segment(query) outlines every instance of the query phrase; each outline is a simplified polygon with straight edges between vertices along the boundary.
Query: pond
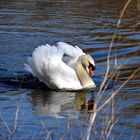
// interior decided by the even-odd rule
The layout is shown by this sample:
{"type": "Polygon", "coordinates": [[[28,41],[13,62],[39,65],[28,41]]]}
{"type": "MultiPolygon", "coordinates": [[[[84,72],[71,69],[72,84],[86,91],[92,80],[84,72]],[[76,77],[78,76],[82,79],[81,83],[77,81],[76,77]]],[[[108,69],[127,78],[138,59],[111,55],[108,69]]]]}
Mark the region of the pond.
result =
{"type": "Polygon", "coordinates": [[[89,0],[85,1],[81,0],[69,1],[71,0],[29,0],[25,1],[15,0],[1,0],[0,3],[0,139],[37,139],[41,140],[48,139],[88,139],[87,135],[89,131],[91,119],[93,119],[93,109],[98,101],[98,107],[102,106],[114,93],[117,93],[111,100],[98,111],[95,117],[89,137],[89,139],[115,139],[119,140],[140,139],[140,0],[135,0],[131,1],[125,11],[121,20],[118,31],[116,26],[122,10],[127,1],[117,0],[94,0],[96,1],[89,0]],[[66,42],[73,45],[77,45],[94,58],[96,65],[95,76],[93,79],[97,85],[97,88],[93,90],[75,91],[61,91],[51,90],[47,88],[37,80],[31,76],[31,74],[24,70],[24,64],[28,56],[31,56],[32,52],[37,46],[48,43],[53,45],[60,41],[66,42]],[[105,76],[107,65],[107,58],[110,51],[110,56],[109,62],[110,69],[104,89],[100,90],[101,84],[105,76]],[[111,50],[109,51],[110,43],[113,37],[116,32],[111,50]]]}

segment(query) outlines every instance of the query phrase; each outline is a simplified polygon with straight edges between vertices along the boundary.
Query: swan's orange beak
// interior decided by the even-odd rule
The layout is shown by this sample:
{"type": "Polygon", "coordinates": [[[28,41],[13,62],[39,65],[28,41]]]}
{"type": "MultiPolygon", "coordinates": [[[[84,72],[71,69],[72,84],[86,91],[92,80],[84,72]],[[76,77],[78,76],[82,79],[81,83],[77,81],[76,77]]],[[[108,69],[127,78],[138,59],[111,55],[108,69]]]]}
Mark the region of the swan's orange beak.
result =
{"type": "Polygon", "coordinates": [[[94,77],[94,71],[92,67],[89,67],[89,71],[92,77],[93,75],[94,77]]]}

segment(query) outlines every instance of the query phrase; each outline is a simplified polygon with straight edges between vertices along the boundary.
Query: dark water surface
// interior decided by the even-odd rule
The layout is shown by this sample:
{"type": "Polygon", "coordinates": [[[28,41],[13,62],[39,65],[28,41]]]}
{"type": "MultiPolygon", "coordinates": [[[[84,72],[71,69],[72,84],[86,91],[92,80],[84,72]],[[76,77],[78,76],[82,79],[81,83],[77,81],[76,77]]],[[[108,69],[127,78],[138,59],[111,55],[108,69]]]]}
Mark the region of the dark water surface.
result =
{"type": "MultiPolygon", "coordinates": [[[[1,0],[0,3],[0,139],[56,139],[84,139],[85,134],[88,126],[90,117],[98,91],[98,88],[94,91],[64,92],[49,90],[42,85],[28,73],[24,70],[23,65],[27,58],[38,45],[49,43],[50,44],[54,44],[59,41],[67,42],[73,45],[78,45],[86,52],[92,55],[96,63],[96,68],[94,80],[99,87],[103,79],[106,68],[108,49],[112,36],[115,31],[118,18],[123,7],[126,2],[125,0],[93,0],[95,1],[89,0],[72,0],[55,1],[43,0],[28,0],[24,1],[16,0],[1,0]]],[[[113,139],[118,140],[140,139],[140,71],[139,69],[130,81],[122,88],[112,101],[99,112],[97,114],[92,131],[91,132],[90,139],[113,139]]],[[[116,36],[111,53],[112,60],[110,64],[111,69],[109,75],[117,70],[118,70],[113,79],[114,83],[109,83],[109,87],[105,91],[99,103],[100,105],[121,85],[135,70],[140,68],[140,0],[133,0],[126,11],[123,18],[116,36]]]]}

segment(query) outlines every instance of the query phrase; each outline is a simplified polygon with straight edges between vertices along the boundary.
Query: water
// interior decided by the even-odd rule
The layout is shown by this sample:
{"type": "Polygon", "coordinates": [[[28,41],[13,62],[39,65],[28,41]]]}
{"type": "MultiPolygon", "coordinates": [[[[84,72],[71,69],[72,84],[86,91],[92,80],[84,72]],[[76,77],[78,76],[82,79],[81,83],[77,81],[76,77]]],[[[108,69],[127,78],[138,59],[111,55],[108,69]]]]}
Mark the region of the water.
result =
{"type": "MultiPolygon", "coordinates": [[[[103,79],[106,68],[106,60],[108,53],[108,48],[113,34],[116,28],[116,24],[120,13],[126,1],[107,0],[103,1],[98,0],[94,1],[89,0],[85,1],[80,0],[72,1],[67,0],[59,1],[28,0],[24,2],[12,0],[1,0],[0,3],[0,139],[20,139],[18,138],[25,139],[60,139],[58,138],[67,139],[80,139],[84,138],[89,122],[90,117],[94,104],[97,99],[98,88],[93,91],[88,91],[70,92],[49,90],[41,84],[23,69],[23,64],[26,60],[27,56],[30,56],[33,50],[39,45],[48,43],[50,44],[54,44],[59,41],[67,42],[73,45],[78,45],[87,53],[91,54],[96,63],[96,68],[94,81],[95,81],[99,87],[103,79]]],[[[118,139],[122,140],[135,139],[140,139],[140,71],[139,69],[130,81],[122,88],[112,101],[112,102],[107,105],[97,114],[91,134],[90,139],[118,139]]],[[[118,71],[113,80],[105,91],[99,103],[100,105],[122,84],[134,71],[140,67],[140,17],[139,0],[133,0],[130,4],[123,18],[111,51],[111,56],[112,60],[110,64],[111,68],[109,75],[117,69],[118,71]]]]}

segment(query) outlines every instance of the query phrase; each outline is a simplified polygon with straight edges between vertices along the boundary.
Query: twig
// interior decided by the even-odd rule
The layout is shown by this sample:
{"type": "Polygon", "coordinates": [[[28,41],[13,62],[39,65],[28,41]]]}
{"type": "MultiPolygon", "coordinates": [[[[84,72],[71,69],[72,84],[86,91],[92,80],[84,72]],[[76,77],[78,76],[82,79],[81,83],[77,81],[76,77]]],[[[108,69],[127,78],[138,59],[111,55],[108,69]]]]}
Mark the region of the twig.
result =
{"type": "Polygon", "coordinates": [[[15,119],[14,124],[13,133],[15,133],[17,129],[17,125],[19,117],[19,112],[20,106],[22,99],[23,97],[24,99],[24,96],[28,93],[24,93],[21,97],[20,101],[17,103],[17,107],[15,115],[15,119]]]}
{"type": "Polygon", "coordinates": [[[127,126],[129,124],[126,123],[124,127],[123,128],[123,129],[119,135],[118,138],[118,140],[120,139],[127,126]]]}
{"type": "Polygon", "coordinates": [[[46,140],[50,139],[51,137],[52,132],[53,134],[53,130],[50,130],[47,135],[45,139],[46,140]]]}
{"type": "Polygon", "coordinates": [[[133,77],[140,69],[140,68],[137,68],[128,78],[117,90],[113,93],[112,94],[104,103],[105,104],[103,104],[96,110],[97,112],[101,110],[114,96],[124,87],[131,78],[133,78],[133,77]]]}
{"type": "Polygon", "coordinates": [[[112,99],[112,112],[111,121],[114,122],[115,118],[115,114],[114,116],[115,112],[115,105],[114,96],[112,99]]]}
{"type": "Polygon", "coordinates": [[[8,131],[8,132],[11,136],[12,132],[8,125],[3,118],[1,114],[0,113],[0,118],[3,122],[8,131]]]}
{"type": "Polygon", "coordinates": [[[140,68],[137,68],[128,78],[128,79],[124,81],[124,82],[117,90],[113,92],[110,96],[101,106],[96,109],[97,104],[96,103],[95,101],[95,108],[93,113],[90,119],[90,123],[88,128],[87,131],[86,140],[89,140],[92,127],[93,124],[96,117],[97,112],[99,112],[105,105],[109,103],[114,96],[124,87],[131,78],[133,78],[133,77],[140,69],[140,68]]]}
{"type": "Polygon", "coordinates": [[[110,57],[111,49],[113,45],[114,41],[116,37],[117,32],[121,22],[122,17],[124,16],[124,12],[125,12],[128,6],[131,1],[132,0],[128,0],[123,8],[123,10],[121,12],[119,19],[117,23],[115,32],[114,33],[109,47],[107,61],[107,66],[105,76],[103,81],[101,85],[99,90],[101,91],[103,88],[107,79],[109,73],[110,67],[110,57]]]}
{"type": "Polygon", "coordinates": [[[14,127],[13,132],[15,132],[17,128],[17,124],[19,115],[19,104],[17,104],[16,115],[15,116],[14,127]]]}
{"type": "Polygon", "coordinates": [[[119,120],[116,120],[111,126],[109,131],[106,137],[107,140],[114,126],[117,122],[119,120]]]}
{"type": "MultiPolygon", "coordinates": [[[[122,68],[124,65],[124,64],[121,65],[117,68],[119,69],[117,69],[110,74],[110,79],[109,77],[108,83],[107,81],[102,90],[102,91],[99,92],[97,98],[97,102],[96,100],[97,104],[98,104],[98,103],[102,97],[103,95],[103,94],[107,88],[108,86],[115,76],[116,76],[115,81],[117,80],[118,74],[118,70],[122,68]]],[[[129,61],[131,60],[127,60],[127,64],[129,61]]]]}
{"type": "Polygon", "coordinates": [[[99,112],[105,105],[109,103],[112,98],[124,87],[131,78],[133,78],[133,77],[140,69],[140,68],[137,68],[128,78],[128,79],[124,81],[124,82],[117,90],[113,92],[109,98],[99,107],[96,109],[97,104],[96,103],[95,101],[95,107],[94,112],[90,119],[90,123],[88,128],[87,131],[86,140],[89,140],[90,136],[90,131],[91,133],[92,126],[96,117],[97,112],[99,112]]]}
{"type": "Polygon", "coordinates": [[[126,10],[131,1],[132,0],[128,0],[125,5],[122,11],[121,12],[120,17],[117,23],[117,28],[119,28],[121,21],[126,10]]]}
{"type": "MultiPolygon", "coordinates": [[[[104,116],[103,122],[104,120],[104,125],[102,127],[102,132],[99,139],[105,139],[106,131],[106,130],[110,124],[112,122],[107,120],[109,119],[108,115],[109,117],[109,111],[110,105],[108,105],[108,108],[107,106],[105,110],[106,112],[106,116],[104,116]],[[105,127],[106,125],[106,129],[105,127]]],[[[104,112],[104,113],[105,113],[105,112],[104,112]]]]}
{"type": "MultiPolygon", "coordinates": [[[[116,37],[117,31],[120,25],[121,21],[122,18],[128,6],[131,1],[132,0],[128,0],[124,6],[121,12],[119,19],[117,23],[115,32],[114,33],[109,47],[107,61],[107,66],[104,78],[102,84],[101,82],[101,86],[100,86],[97,98],[98,99],[102,90],[103,89],[108,77],[109,72],[110,68],[110,59],[111,51],[114,41],[116,37]]],[[[109,104],[109,102],[120,90],[120,89],[125,86],[129,79],[131,79],[137,71],[136,69],[133,74],[120,86],[120,88],[117,88],[119,89],[115,91],[104,103],[105,104],[102,104],[96,111],[96,107],[95,108],[94,112],[90,119],[90,123],[88,128],[87,131],[86,140],[89,140],[92,127],[93,124],[95,120],[97,112],[101,110],[108,102],[109,104]]],[[[95,101],[95,106],[98,106],[97,105],[97,104],[95,101]]]]}
{"type": "Polygon", "coordinates": [[[86,138],[84,139],[89,140],[91,131],[94,121],[96,117],[96,113],[97,115],[96,110],[96,102],[94,105],[94,112],[90,118],[90,123],[87,130],[86,138]]]}

